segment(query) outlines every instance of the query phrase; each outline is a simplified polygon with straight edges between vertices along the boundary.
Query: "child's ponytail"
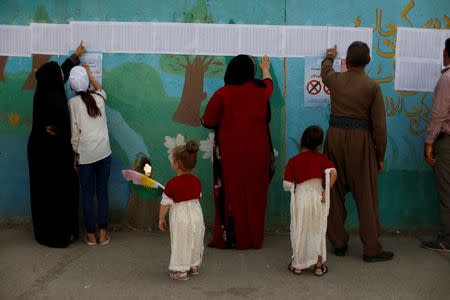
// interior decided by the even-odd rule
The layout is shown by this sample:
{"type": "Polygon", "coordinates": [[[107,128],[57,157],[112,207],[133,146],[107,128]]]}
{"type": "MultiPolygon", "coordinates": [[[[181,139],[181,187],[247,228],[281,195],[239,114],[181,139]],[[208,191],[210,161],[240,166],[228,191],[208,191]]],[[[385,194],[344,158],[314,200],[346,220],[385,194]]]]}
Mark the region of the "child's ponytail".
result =
{"type": "Polygon", "coordinates": [[[195,156],[196,157],[199,150],[199,146],[197,142],[193,140],[191,140],[187,142],[185,148],[186,146],[186,151],[190,154],[195,156]]]}
{"type": "Polygon", "coordinates": [[[82,100],[86,106],[87,110],[89,116],[93,118],[100,117],[102,114],[100,110],[97,105],[96,101],[95,100],[90,92],[80,91],[76,93],[81,96],[82,100]]]}

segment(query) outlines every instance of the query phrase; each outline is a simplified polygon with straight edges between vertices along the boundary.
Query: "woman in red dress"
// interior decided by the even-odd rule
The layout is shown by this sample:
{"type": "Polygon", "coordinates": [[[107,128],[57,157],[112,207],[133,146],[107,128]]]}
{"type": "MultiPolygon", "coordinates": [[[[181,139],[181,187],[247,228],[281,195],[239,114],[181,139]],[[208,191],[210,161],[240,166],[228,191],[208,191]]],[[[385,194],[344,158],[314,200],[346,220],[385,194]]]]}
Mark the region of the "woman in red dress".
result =
{"type": "Polygon", "coordinates": [[[268,123],[270,119],[270,111],[269,98],[274,90],[269,70],[271,62],[267,56],[263,57],[260,63],[263,80],[255,80],[256,66],[253,58],[247,55],[238,55],[232,59],[227,68],[224,79],[225,85],[214,93],[209,102],[202,118],[203,127],[215,129],[214,170],[215,219],[214,230],[214,237],[209,246],[220,248],[233,248],[238,249],[261,248],[264,237],[264,225],[272,152],[268,123]]]}

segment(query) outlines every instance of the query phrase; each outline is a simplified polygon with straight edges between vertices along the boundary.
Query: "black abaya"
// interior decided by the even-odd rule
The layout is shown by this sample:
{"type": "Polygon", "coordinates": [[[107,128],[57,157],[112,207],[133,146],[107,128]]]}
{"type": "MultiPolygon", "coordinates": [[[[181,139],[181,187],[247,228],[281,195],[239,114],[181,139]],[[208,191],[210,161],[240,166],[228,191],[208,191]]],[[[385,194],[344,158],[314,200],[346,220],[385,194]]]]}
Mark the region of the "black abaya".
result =
{"type": "Polygon", "coordinates": [[[67,247],[72,238],[78,238],[78,213],[79,189],[77,175],[73,167],[73,151],[71,145],[70,116],[69,118],[68,103],[64,89],[64,82],[68,79],[70,71],[74,66],[80,64],[77,55],[73,55],[60,66],[55,62],[45,63],[36,73],[37,86],[33,102],[33,124],[28,143],[28,157],[30,185],[31,208],[35,240],[42,244],[51,247],[67,247]]]}

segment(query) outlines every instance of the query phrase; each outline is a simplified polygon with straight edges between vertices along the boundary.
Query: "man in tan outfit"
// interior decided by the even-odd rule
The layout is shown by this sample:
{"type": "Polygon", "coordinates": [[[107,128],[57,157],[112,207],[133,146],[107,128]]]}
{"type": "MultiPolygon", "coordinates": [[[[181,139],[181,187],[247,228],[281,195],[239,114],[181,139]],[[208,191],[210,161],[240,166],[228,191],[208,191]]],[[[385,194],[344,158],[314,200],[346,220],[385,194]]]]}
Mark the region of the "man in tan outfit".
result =
{"type": "Polygon", "coordinates": [[[330,121],[324,147],[324,151],[330,160],[334,162],[339,176],[332,192],[328,224],[327,235],[335,250],[335,255],[342,256],[346,254],[349,236],[344,226],[346,215],[346,209],[344,204],[345,194],[351,192],[355,199],[359,217],[359,234],[364,247],[363,260],[367,262],[387,261],[393,258],[393,252],[383,251],[379,242],[380,226],[379,227],[377,177],[384,167],[384,158],[387,140],[385,107],[380,87],[365,74],[365,67],[370,61],[370,52],[366,43],[356,41],[352,43],[348,48],[346,60],[348,71],[343,73],[335,72],[333,68],[333,62],[337,54],[336,46],[327,50],[327,57],[322,61],[321,76],[324,83],[329,89],[331,97],[331,112],[330,121]]]}

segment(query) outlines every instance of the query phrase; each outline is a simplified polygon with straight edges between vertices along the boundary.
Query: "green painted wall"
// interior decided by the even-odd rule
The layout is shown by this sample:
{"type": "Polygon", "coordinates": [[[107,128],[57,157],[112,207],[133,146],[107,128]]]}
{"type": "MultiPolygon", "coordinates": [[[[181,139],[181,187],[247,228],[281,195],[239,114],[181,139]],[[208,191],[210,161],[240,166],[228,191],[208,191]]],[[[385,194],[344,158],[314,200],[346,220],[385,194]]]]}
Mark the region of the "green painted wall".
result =
{"type": "MultiPolygon", "coordinates": [[[[0,24],[25,24],[35,22],[67,23],[73,20],[201,22],[226,23],[352,26],[374,27],[373,61],[368,68],[369,75],[378,79],[385,96],[390,137],[387,158],[387,171],[380,176],[380,210],[382,226],[386,228],[410,229],[435,227],[439,224],[437,199],[431,170],[422,161],[423,134],[429,117],[431,93],[397,93],[393,88],[395,39],[397,26],[450,28],[450,2],[445,0],[423,1],[342,1],[338,3],[330,0],[315,2],[300,0],[277,1],[273,0],[243,1],[208,0],[126,1],[50,1],[23,1],[1,1],[0,6],[0,24]]],[[[221,86],[226,63],[231,58],[223,57],[211,58],[162,55],[104,54],[104,88],[108,95],[108,114],[114,159],[110,187],[112,215],[116,221],[125,214],[130,188],[121,177],[120,170],[131,166],[137,152],[146,152],[150,154],[157,180],[164,182],[175,174],[170,167],[167,145],[174,142],[179,133],[185,138],[207,142],[209,132],[201,127],[182,124],[176,115],[177,109],[182,110],[183,102],[197,106],[201,113],[212,93],[221,86]],[[196,76],[185,82],[185,73],[189,68],[196,76]]],[[[0,58],[0,101],[0,220],[29,217],[28,171],[26,157],[26,145],[31,123],[33,91],[27,80],[34,61],[48,59],[44,57],[24,58],[0,58]]],[[[267,215],[267,228],[272,229],[288,228],[289,218],[289,197],[281,188],[283,166],[286,160],[297,152],[296,145],[293,141],[297,140],[304,128],[311,124],[326,126],[329,108],[303,108],[303,59],[287,59],[275,58],[272,64],[276,90],[272,99],[272,117],[271,128],[275,147],[278,152],[277,172],[271,183],[267,215]]],[[[211,223],[213,214],[211,161],[206,153],[201,151],[197,171],[204,185],[204,198],[202,202],[207,222],[211,223]]],[[[349,223],[353,228],[357,223],[354,205],[349,200],[349,223]]],[[[198,114],[184,121],[194,124],[198,121],[198,114]]],[[[62,62],[64,57],[50,58],[62,62]]]]}

